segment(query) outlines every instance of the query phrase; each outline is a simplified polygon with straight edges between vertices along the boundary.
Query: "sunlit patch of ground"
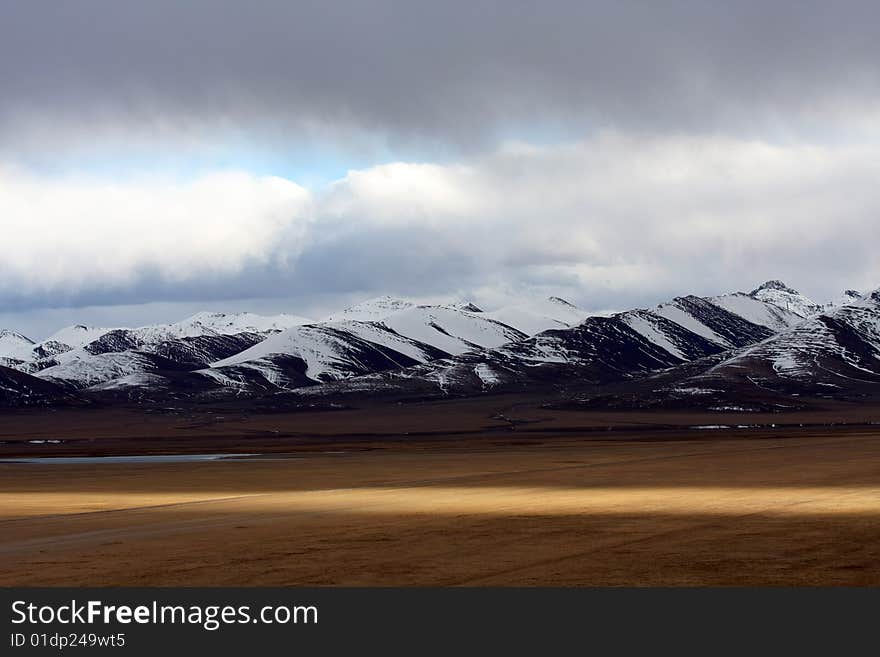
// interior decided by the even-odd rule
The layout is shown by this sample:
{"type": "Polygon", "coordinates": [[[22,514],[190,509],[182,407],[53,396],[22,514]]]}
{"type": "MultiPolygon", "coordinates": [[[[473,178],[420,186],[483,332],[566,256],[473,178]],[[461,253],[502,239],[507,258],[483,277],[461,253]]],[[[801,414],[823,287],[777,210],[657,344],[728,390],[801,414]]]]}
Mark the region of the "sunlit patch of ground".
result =
{"type": "Polygon", "coordinates": [[[615,443],[551,443],[516,448],[479,446],[471,451],[378,452],[230,462],[81,466],[0,464],[0,584],[224,585],[507,585],[880,584],[880,436],[860,436],[722,441],[615,443]]]}

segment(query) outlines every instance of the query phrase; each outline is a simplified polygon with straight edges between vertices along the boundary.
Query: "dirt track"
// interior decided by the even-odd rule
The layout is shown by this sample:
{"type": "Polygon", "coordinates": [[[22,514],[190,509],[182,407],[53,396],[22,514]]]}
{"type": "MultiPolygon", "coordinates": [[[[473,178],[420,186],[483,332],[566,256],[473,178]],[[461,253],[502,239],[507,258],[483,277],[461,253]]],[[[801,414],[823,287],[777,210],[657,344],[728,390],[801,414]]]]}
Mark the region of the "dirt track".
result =
{"type": "Polygon", "coordinates": [[[772,585],[880,585],[880,432],[718,440],[718,432],[707,431],[701,439],[623,442],[547,439],[528,444],[459,443],[456,448],[390,449],[299,454],[296,458],[175,464],[77,465],[0,465],[0,585],[646,585],[759,584],[772,585]]]}

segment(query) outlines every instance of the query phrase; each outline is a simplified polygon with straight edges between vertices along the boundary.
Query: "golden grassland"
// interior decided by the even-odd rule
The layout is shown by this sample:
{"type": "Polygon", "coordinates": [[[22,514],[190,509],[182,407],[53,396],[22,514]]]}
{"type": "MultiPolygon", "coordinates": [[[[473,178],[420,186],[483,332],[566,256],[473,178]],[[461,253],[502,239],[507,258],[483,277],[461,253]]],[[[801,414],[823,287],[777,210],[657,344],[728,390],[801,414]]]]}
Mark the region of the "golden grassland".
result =
{"type": "Polygon", "coordinates": [[[823,432],[726,432],[668,433],[657,440],[585,440],[575,434],[516,442],[470,437],[449,445],[370,442],[369,449],[348,445],[265,455],[255,459],[184,463],[73,465],[0,464],[0,585],[556,585],[880,585],[880,431],[823,432]]]}

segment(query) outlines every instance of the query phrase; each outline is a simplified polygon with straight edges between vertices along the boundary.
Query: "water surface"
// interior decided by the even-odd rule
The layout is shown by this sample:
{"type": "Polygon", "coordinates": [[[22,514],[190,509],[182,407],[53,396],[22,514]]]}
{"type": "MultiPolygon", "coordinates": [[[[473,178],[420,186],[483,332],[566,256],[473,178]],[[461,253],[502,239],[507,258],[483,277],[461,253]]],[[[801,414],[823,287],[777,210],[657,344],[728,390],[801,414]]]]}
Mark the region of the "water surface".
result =
{"type": "Polygon", "coordinates": [[[180,463],[238,459],[259,456],[255,454],[235,454],[218,453],[214,454],[194,454],[102,456],[66,457],[32,457],[0,458],[0,463],[53,464],[61,465],[72,464],[157,463],[180,463]]]}

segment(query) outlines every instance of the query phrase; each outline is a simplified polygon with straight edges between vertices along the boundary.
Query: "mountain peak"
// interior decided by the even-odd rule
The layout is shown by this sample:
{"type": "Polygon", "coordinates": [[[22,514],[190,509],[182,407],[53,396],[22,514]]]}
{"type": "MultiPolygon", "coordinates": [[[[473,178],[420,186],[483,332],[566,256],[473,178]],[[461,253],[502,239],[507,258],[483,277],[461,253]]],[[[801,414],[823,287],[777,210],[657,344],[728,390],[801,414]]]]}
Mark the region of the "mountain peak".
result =
{"type": "Polygon", "coordinates": [[[449,304],[448,307],[454,309],[469,312],[483,313],[482,309],[470,302],[461,302],[457,303],[449,304]]]}
{"type": "Polygon", "coordinates": [[[848,289],[839,297],[831,301],[826,307],[826,309],[830,309],[838,307],[845,306],[860,302],[870,295],[864,295],[860,292],[856,290],[848,289]]]}
{"type": "Polygon", "coordinates": [[[224,318],[227,314],[223,313],[210,311],[200,311],[189,317],[184,319],[179,323],[192,322],[198,322],[215,320],[224,318]]]}
{"type": "Polygon", "coordinates": [[[767,281],[759,286],[749,294],[754,295],[764,290],[773,290],[787,293],[797,295],[799,292],[788,286],[782,281],[774,279],[767,281]]]}
{"type": "Polygon", "coordinates": [[[560,297],[556,296],[548,296],[548,301],[561,305],[566,306],[573,308],[577,308],[575,305],[560,297]]]}
{"type": "Polygon", "coordinates": [[[390,315],[400,311],[415,307],[415,304],[407,300],[386,295],[382,295],[353,305],[326,318],[326,321],[354,320],[359,321],[380,321],[390,315]]]}
{"type": "Polygon", "coordinates": [[[413,306],[414,304],[408,300],[388,295],[382,295],[362,302],[350,307],[346,310],[355,310],[373,308],[387,309],[406,308],[413,306]]]}
{"type": "Polygon", "coordinates": [[[823,307],[782,282],[778,280],[770,280],[749,293],[750,297],[763,302],[771,304],[805,318],[821,311],[823,307]]]}
{"type": "Polygon", "coordinates": [[[15,331],[8,329],[0,329],[0,338],[9,338],[14,339],[33,344],[33,341],[21,334],[15,331]]]}

